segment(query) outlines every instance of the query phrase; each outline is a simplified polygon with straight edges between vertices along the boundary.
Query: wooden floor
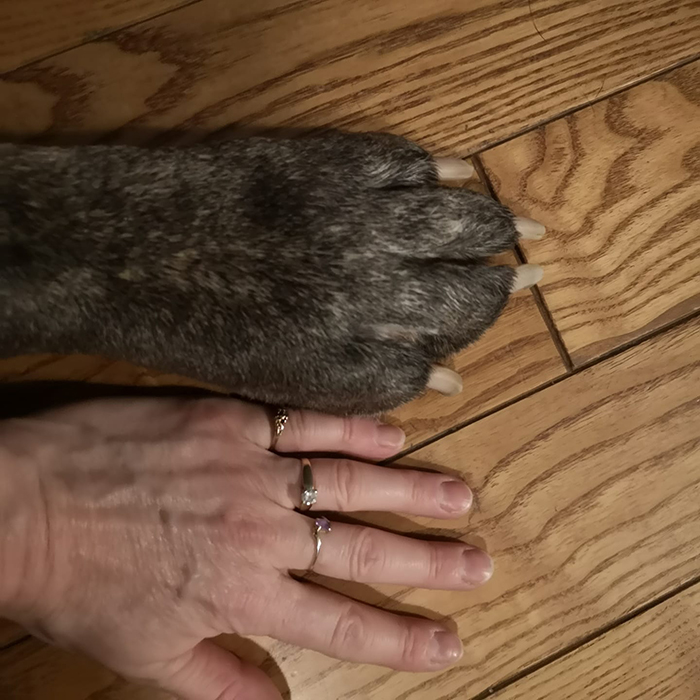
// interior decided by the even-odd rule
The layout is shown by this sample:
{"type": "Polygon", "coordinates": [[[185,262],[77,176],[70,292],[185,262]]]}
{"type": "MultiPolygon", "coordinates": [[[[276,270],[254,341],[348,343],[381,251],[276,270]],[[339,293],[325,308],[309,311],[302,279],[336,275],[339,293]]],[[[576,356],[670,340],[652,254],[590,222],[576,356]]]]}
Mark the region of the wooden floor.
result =
{"type": "MultiPolygon", "coordinates": [[[[475,509],[449,532],[486,547],[496,559],[496,574],[484,588],[469,594],[325,583],[374,604],[456,620],[465,643],[466,655],[457,667],[435,675],[414,675],[343,663],[268,640],[221,639],[223,644],[262,664],[292,700],[541,700],[700,699],[700,288],[700,3],[696,0],[355,0],[258,0],[254,3],[206,0],[0,0],[0,137],[12,141],[178,143],[277,128],[331,125],[354,130],[389,130],[411,137],[440,155],[472,155],[481,179],[470,183],[547,226],[547,237],[509,255],[543,264],[545,281],[532,293],[516,297],[486,338],[454,360],[466,387],[459,398],[427,396],[391,416],[409,432],[409,448],[399,462],[463,473],[478,495],[475,509]]],[[[160,700],[164,693],[132,687],[91,661],[44,645],[10,623],[0,622],[0,697],[9,700],[160,700]]],[[[4,415],[60,393],[55,385],[34,389],[25,380],[67,380],[144,386],[182,384],[185,380],[102,358],[17,357],[0,363],[2,387],[4,415]]],[[[407,532],[445,532],[445,523],[370,515],[366,520],[407,532]]]]}

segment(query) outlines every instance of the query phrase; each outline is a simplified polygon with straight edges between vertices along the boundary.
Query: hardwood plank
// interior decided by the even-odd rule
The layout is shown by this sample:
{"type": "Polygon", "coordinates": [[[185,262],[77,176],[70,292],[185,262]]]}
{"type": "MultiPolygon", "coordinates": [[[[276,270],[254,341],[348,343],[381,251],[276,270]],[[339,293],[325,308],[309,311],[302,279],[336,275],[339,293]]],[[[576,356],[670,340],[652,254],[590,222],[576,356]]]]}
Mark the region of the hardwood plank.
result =
{"type": "Polygon", "coordinates": [[[13,106],[0,111],[0,131],[8,138],[89,139],[108,134],[120,140],[147,141],[157,132],[167,131],[166,140],[188,140],[233,124],[239,129],[334,126],[358,130],[391,130],[413,138],[438,152],[469,153],[699,54],[700,8],[696,0],[443,0],[427,3],[395,1],[346,3],[341,0],[260,0],[254,4],[206,0],[110,35],[27,68],[8,73],[0,86],[0,102],[13,106]]]}
{"type": "Polygon", "coordinates": [[[546,270],[541,289],[564,343],[577,365],[700,308],[700,71],[700,62],[696,62],[483,153],[483,161],[500,198],[513,208],[541,221],[550,229],[547,237],[535,246],[524,246],[546,270]]]}
{"type": "MultiPolygon", "coordinates": [[[[486,587],[470,594],[362,587],[332,581],[329,585],[385,607],[456,618],[465,641],[466,655],[456,668],[434,675],[414,675],[336,662],[320,655],[264,640],[254,640],[268,648],[293,694],[306,700],[399,698],[403,700],[444,700],[471,697],[547,655],[565,647],[696,576],[700,562],[700,319],[696,319],[586,370],[455,433],[405,459],[405,463],[464,474],[478,496],[473,514],[450,527],[436,521],[413,521],[386,516],[367,520],[405,531],[461,536],[485,544],[496,560],[496,575],[486,587]]],[[[41,683],[41,673],[68,679],[71,700],[130,699],[131,688],[84,661],[31,641],[31,662],[18,657],[21,644],[0,655],[0,676],[21,700],[61,699],[54,684],[41,683]]],[[[258,662],[263,655],[257,646],[225,641],[258,662]]],[[[153,691],[142,698],[161,698],[153,691]]]]}
{"type": "Polygon", "coordinates": [[[4,619],[0,618],[0,650],[27,635],[26,631],[22,628],[14,623],[4,619]]]}
{"type": "Polygon", "coordinates": [[[697,697],[700,689],[700,665],[697,661],[700,638],[697,622],[700,617],[700,586],[696,585],[658,606],[508,687],[492,696],[496,700],[536,700],[590,698],[598,700],[630,700],[658,698],[669,700],[690,700],[697,697]]]}
{"type": "Polygon", "coordinates": [[[478,342],[455,357],[448,365],[462,375],[464,388],[458,396],[448,398],[432,391],[387,415],[388,421],[403,428],[407,436],[406,446],[411,447],[459,425],[543,385],[564,374],[566,370],[531,293],[514,296],[497,322],[478,342]]]}
{"type": "Polygon", "coordinates": [[[30,62],[94,39],[114,30],[152,17],[185,4],[186,0],[73,0],[21,0],[0,0],[0,71],[8,71],[30,62]]]}
{"type": "Polygon", "coordinates": [[[496,571],[490,584],[468,595],[381,587],[372,595],[344,583],[337,586],[389,607],[455,618],[462,633],[466,654],[457,668],[431,676],[417,676],[333,662],[310,652],[291,653],[284,647],[270,649],[294,691],[307,700],[328,698],[330,689],[341,688],[338,700],[396,698],[403,700],[453,700],[472,696],[697,576],[700,560],[700,318],[695,320],[571,377],[416,452],[401,463],[463,474],[475,491],[477,504],[470,518],[456,524],[457,532],[437,521],[421,521],[422,527],[403,519],[374,517],[369,520],[396,529],[462,537],[485,546],[495,557],[496,571]]]}
{"type": "Polygon", "coordinates": [[[51,698],[57,700],[75,700],[87,685],[95,686],[113,681],[113,674],[100,666],[78,655],[52,649],[31,638],[0,652],[0,665],[8,665],[0,673],[0,696],[5,700],[30,700],[30,698],[51,698]],[[54,652],[59,659],[59,663],[49,663],[45,657],[47,651],[54,652]],[[19,676],[21,680],[19,685],[15,676],[19,676]]]}

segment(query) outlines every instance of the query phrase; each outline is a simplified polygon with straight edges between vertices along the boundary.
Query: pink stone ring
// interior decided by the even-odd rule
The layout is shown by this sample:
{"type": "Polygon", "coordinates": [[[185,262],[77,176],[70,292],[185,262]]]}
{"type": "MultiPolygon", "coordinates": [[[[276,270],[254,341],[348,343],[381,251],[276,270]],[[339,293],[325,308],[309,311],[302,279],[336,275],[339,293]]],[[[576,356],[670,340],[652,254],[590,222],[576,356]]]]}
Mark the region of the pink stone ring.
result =
{"type": "Polygon", "coordinates": [[[331,532],[331,525],[327,518],[321,516],[315,519],[314,524],[315,552],[311,563],[308,569],[309,571],[313,570],[318,558],[321,549],[322,541],[322,536],[331,532]]]}

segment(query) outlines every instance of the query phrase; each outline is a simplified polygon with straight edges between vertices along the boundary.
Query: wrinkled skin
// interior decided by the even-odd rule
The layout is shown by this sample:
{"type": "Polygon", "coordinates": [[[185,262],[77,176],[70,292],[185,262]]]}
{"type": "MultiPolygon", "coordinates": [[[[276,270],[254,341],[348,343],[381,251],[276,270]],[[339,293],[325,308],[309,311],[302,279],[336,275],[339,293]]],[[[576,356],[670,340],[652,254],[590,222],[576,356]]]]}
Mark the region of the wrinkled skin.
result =
{"type": "MultiPolygon", "coordinates": [[[[314,546],[311,515],[294,511],[300,496],[300,462],[283,453],[347,453],[355,458],[311,459],[319,495],[315,509],[323,511],[392,510],[430,517],[452,518],[465,514],[473,498],[466,484],[448,475],[378,467],[359,460],[387,458],[401,448],[402,431],[369,419],[332,417],[294,410],[277,446],[280,454],[270,452],[271,422],[263,408],[238,401],[211,400],[121,399],[78,404],[29,418],[0,423],[0,571],[0,613],[17,620],[48,641],[85,652],[126,677],[157,685],[188,700],[280,700],[280,693],[262,673],[207,640],[220,633],[267,635],[345,659],[416,671],[438,670],[455,662],[462,652],[460,639],[437,622],[383,612],[289,576],[290,570],[304,571],[311,563],[314,546]]],[[[334,522],[326,536],[314,571],[339,579],[466,591],[488,580],[493,567],[487,554],[466,544],[417,540],[365,527],[334,522]]]]}

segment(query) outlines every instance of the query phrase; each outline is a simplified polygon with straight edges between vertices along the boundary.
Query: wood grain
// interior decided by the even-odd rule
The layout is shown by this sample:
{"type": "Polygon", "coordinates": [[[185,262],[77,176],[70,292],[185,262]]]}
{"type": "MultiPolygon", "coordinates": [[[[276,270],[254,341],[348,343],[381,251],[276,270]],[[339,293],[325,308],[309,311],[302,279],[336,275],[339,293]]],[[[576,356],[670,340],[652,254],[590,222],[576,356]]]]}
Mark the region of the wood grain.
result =
{"type": "Polygon", "coordinates": [[[447,364],[462,375],[464,389],[458,396],[448,398],[432,391],[386,416],[388,421],[403,428],[407,436],[406,446],[411,447],[459,425],[543,385],[564,374],[566,370],[531,293],[523,293],[513,297],[497,322],[478,342],[455,357],[447,364]]]}
{"type": "Polygon", "coordinates": [[[543,700],[560,699],[631,700],[661,698],[668,700],[692,700],[700,696],[700,664],[698,664],[700,604],[700,586],[696,585],[584,646],[492,696],[496,700],[543,700]]]}
{"type": "MultiPolygon", "coordinates": [[[[496,572],[489,585],[468,595],[382,588],[369,600],[382,601],[381,594],[393,596],[387,606],[455,618],[465,642],[465,657],[454,670],[423,677],[335,663],[309,651],[292,654],[284,647],[271,650],[292,688],[305,700],[323,700],[340,687],[339,700],[399,698],[403,700],[461,700],[473,696],[698,575],[700,563],[700,318],[569,378],[422,449],[401,462],[463,474],[475,490],[477,502],[469,522],[456,523],[466,540],[485,545],[495,558],[496,572]]],[[[378,518],[373,521],[400,529],[454,535],[452,529],[439,522],[423,522],[423,529],[400,519],[378,518]]]]}
{"type": "Polygon", "coordinates": [[[23,628],[10,621],[0,618],[0,650],[9,645],[26,636],[27,634],[23,628]]]}
{"type": "Polygon", "coordinates": [[[152,17],[185,4],[187,0],[60,0],[0,0],[0,71],[8,71],[30,62],[94,39],[114,30],[152,17]]]}
{"type": "MultiPolygon", "coordinates": [[[[263,640],[293,693],[304,700],[350,699],[453,700],[471,697],[544,657],[571,644],[698,575],[700,561],[700,318],[569,378],[445,438],[407,458],[404,463],[462,473],[477,492],[477,504],[471,516],[455,524],[456,532],[435,520],[415,522],[389,517],[374,520],[398,530],[461,536],[486,545],[496,559],[496,575],[486,587],[470,594],[362,587],[331,581],[331,586],[390,608],[456,618],[465,643],[465,656],[456,668],[435,675],[414,675],[340,663],[316,654],[263,640]]],[[[25,642],[0,655],[0,673],[14,700],[120,700],[135,697],[129,687],[97,666],[34,642],[25,642]],[[43,683],[42,678],[67,679],[61,683],[43,683]]],[[[263,653],[248,642],[243,654],[258,661],[263,653]]],[[[163,697],[154,691],[142,691],[144,700],[163,697]]]]}
{"type": "Polygon", "coordinates": [[[92,139],[101,136],[140,142],[150,140],[156,131],[166,141],[187,141],[232,125],[238,130],[278,127],[304,128],[331,125],[356,130],[391,130],[413,138],[438,152],[466,154],[699,54],[700,41],[700,6],[696,0],[465,0],[354,2],[339,0],[260,0],[254,4],[204,0],[198,3],[120,31],[37,64],[7,74],[0,85],[0,102],[12,108],[0,110],[0,130],[7,138],[92,139]]]}
{"type": "Polygon", "coordinates": [[[561,336],[575,363],[582,363],[700,308],[700,62],[696,62],[548,125],[483,154],[483,160],[500,198],[515,209],[541,221],[550,229],[546,239],[525,248],[545,269],[542,291],[561,336]]]}

